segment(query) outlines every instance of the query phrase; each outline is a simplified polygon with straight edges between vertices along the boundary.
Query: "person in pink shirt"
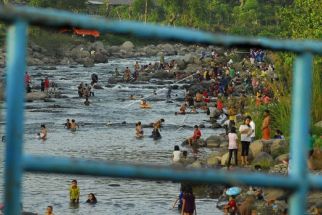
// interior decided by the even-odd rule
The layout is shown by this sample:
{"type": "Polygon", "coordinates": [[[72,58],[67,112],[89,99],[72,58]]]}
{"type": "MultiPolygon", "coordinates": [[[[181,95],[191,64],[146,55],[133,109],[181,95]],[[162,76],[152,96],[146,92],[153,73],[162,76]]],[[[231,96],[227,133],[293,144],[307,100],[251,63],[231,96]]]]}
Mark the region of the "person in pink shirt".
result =
{"type": "Polygon", "coordinates": [[[236,133],[236,128],[234,127],[232,127],[228,134],[229,143],[228,146],[229,154],[228,161],[228,165],[227,163],[228,168],[230,167],[231,159],[232,158],[232,154],[234,154],[235,164],[237,167],[238,165],[237,153],[238,149],[238,137],[236,133]]]}

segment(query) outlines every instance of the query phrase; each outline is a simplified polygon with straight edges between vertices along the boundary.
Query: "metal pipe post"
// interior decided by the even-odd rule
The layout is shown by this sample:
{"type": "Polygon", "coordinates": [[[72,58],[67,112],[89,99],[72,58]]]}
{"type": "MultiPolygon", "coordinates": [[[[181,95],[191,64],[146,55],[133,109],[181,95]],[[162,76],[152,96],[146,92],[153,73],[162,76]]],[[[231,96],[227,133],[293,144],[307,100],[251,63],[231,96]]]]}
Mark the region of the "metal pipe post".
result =
{"type": "Polygon", "coordinates": [[[6,98],[7,103],[6,126],[6,130],[7,138],[6,136],[5,177],[5,215],[21,215],[21,210],[20,206],[21,200],[20,195],[21,191],[22,163],[22,151],[24,128],[23,130],[24,99],[25,95],[24,74],[26,70],[25,65],[27,30],[27,23],[22,21],[17,21],[10,26],[7,35],[7,75],[6,98]]]}
{"type": "Polygon", "coordinates": [[[311,53],[303,53],[295,58],[293,81],[292,106],[291,133],[291,146],[290,177],[298,181],[300,185],[290,198],[290,214],[295,215],[301,215],[306,214],[306,200],[308,189],[308,181],[307,160],[308,154],[309,134],[310,122],[311,106],[312,68],[313,57],[311,53]]]}

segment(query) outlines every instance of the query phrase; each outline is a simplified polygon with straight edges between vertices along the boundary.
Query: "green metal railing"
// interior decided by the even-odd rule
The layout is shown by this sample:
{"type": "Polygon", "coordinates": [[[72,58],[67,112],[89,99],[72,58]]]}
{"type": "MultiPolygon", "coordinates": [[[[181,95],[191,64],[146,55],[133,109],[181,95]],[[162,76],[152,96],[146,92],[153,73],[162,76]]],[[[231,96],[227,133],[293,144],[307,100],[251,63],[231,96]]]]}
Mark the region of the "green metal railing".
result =
{"type": "Polygon", "coordinates": [[[93,17],[55,10],[26,7],[10,7],[0,6],[0,19],[9,24],[7,36],[7,76],[6,99],[7,104],[6,123],[5,182],[5,215],[20,215],[21,185],[21,180],[23,171],[102,176],[157,180],[185,181],[190,182],[213,184],[239,184],[281,188],[293,191],[290,200],[290,214],[295,215],[302,215],[306,213],[306,199],[309,188],[322,189],[322,177],[309,174],[306,166],[307,154],[307,147],[309,139],[308,133],[310,122],[310,113],[312,78],[312,64],[313,54],[322,55],[322,43],[315,41],[272,40],[265,38],[252,38],[213,34],[184,28],[175,28],[134,22],[110,21],[97,17],[93,17]],[[24,130],[23,126],[24,100],[25,93],[24,86],[24,73],[26,69],[26,54],[27,32],[29,25],[53,27],[62,27],[71,26],[89,29],[94,29],[104,33],[130,34],[140,38],[145,38],[176,41],[190,43],[209,44],[227,47],[256,47],[272,50],[293,52],[297,54],[294,66],[292,105],[291,138],[291,157],[292,173],[287,177],[262,174],[257,173],[227,172],[209,169],[180,169],[169,167],[138,165],[123,163],[92,161],[87,161],[80,159],[51,157],[47,156],[40,157],[24,154],[22,150],[23,146],[23,136],[24,130]]]}

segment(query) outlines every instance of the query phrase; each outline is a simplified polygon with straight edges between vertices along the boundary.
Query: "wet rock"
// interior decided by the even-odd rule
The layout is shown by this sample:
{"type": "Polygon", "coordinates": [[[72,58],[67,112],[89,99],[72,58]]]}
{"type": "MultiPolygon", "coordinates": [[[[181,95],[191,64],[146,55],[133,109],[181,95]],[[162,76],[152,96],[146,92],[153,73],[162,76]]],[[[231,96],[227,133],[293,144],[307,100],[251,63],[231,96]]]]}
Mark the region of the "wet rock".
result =
{"type": "Polygon", "coordinates": [[[220,147],[220,146],[222,139],[218,136],[213,135],[211,136],[206,139],[207,147],[216,147],[214,148],[220,147]]]}
{"type": "Polygon", "coordinates": [[[96,84],[92,86],[94,87],[92,88],[97,89],[104,89],[101,85],[97,84],[96,84]]]}
{"type": "Polygon", "coordinates": [[[194,168],[201,168],[202,167],[201,162],[197,160],[198,161],[193,162],[192,164],[187,166],[187,167],[194,168]]]}
{"type": "Polygon", "coordinates": [[[152,74],[151,78],[164,79],[170,79],[174,78],[174,74],[171,72],[161,71],[159,71],[157,72],[153,74],[152,74]]]}
{"type": "Polygon", "coordinates": [[[26,96],[26,100],[42,100],[46,98],[47,98],[47,97],[46,93],[42,92],[30,92],[32,93],[27,93],[26,96]]]}

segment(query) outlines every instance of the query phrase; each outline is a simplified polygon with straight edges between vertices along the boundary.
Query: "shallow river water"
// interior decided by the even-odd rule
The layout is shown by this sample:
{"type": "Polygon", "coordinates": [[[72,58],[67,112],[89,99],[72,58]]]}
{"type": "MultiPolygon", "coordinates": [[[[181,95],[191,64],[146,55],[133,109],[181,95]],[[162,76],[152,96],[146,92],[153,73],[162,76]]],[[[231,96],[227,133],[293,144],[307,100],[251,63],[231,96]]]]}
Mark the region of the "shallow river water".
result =
{"type": "MultiPolygon", "coordinates": [[[[174,112],[178,110],[179,102],[165,103],[165,96],[166,90],[159,90],[166,85],[144,84],[140,85],[120,84],[112,88],[105,87],[101,90],[94,90],[95,96],[90,98],[91,106],[83,105],[84,100],[77,97],[77,86],[82,81],[89,84],[91,74],[95,72],[99,77],[99,82],[103,87],[117,66],[121,72],[126,65],[132,69],[136,60],[143,64],[155,60],[142,58],[139,59],[118,59],[112,60],[107,64],[99,64],[92,68],[85,68],[81,66],[74,68],[60,66],[55,70],[41,70],[32,67],[28,68],[33,82],[39,84],[41,77],[47,76],[58,84],[61,92],[69,98],[54,99],[55,103],[40,101],[26,103],[25,120],[24,152],[36,155],[48,155],[94,159],[122,161],[149,164],[171,165],[171,158],[174,145],[179,144],[187,137],[192,134],[193,129],[188,127],[177,130],[182,124],[191,125],[203,123],[207,118],[207,114],[201,114],[182,116],[174,116],[174,112]],[[133,123],[140,120],[144,124],[148,124],[160,118],[165,118],[165,125],[161,132],[162,140],[155,141],[147,137],[141,140],[136,139],[133,123]],[[152,97],[160,101],[151,101],[152,109],[146,110],[139,108],[138,102],[134,102],[127,99],[130,94],[149,96],[155,88],[158,94],[152,97]],[[48,131],[48,139],[44,142],[37,140],[34,135],[39,131],[41,122],[47,125],[48,131]],[[67,118],[74,119],[80,124],[79,130],[73,133],[65,129],[63,125],[67,118]],[[114,125],[124,121],[132,125],[114,125]],[[62,108],[52,108],[53,105],[60,105],[62,108]]],[[[180,184],[177,183],[82,176],[47,174],[37,174],[25,173],[23,179],[23,202],[24,210],[44,214],[47,205],[53,205],[55,214],[60,215],[77,214],[81,215],[130,214],[179,214],[177,209],[170,209],[179,192],[180,184]],[[72,179],[77,179],[81,191],[80,204],[78,208],[69,207],[69,186],[72,179]],[[94,207],[85,203],[89,192],[94,192],[99,202],[94,207]]],[[[196,202],[198,214],[222,214],[216,208],[216,199],[197,197],[196,202]]],[[[202,129],[203,135],[208,136],[219,132],[211,129],[202,129]]],[[[184,90],[172,90],[172,97],[183,96],[184,90]]],[[[145,134],[150,136],[151,128],[144,128],[145,134]]],[[[4,116],[1,121],[1,133],[4,131],[4,116]]],[[[2,155],[0,171],[3,176],[3,157],[2,155]]],[[[0,152],[4,156],[4,143],[0,147],[0,152]]],[[[0,181],[3,185],[3,177],[1,177],[0,181]]],[[[186,149],[190,156],[192,152],[186,149]]],[[[4,192],[1,185],[0,192],[4,192]]],[[[202,149],[201,153],[208,149],[202,149]]]]}

